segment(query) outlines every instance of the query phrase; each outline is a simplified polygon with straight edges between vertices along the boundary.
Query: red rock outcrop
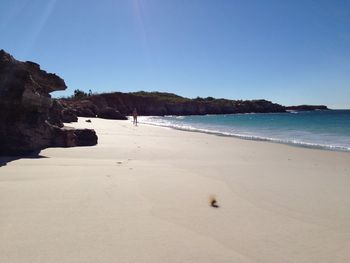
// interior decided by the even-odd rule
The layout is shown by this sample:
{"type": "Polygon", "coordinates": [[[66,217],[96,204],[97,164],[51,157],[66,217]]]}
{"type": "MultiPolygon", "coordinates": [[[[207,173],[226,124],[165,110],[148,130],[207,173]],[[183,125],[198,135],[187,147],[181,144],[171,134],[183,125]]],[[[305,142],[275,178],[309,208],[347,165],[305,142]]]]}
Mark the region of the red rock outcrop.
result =
{"type": "Polygon", "coordinates": [[[67,89],[64,80],[54,74],[48,73],[40,68],[38,64],[31,62],[19,62],[3,50],[0,50],[0,138],[0,155],[12,155],[41,150],[48,147],[60,147],[83,146],[95,145],[97,142],[97,136],[93,130],[67,130],[63,128],[62,117],[62,112],[63,108],[60,102],[53,102],[49,93],[54,91],[67,89]]]}

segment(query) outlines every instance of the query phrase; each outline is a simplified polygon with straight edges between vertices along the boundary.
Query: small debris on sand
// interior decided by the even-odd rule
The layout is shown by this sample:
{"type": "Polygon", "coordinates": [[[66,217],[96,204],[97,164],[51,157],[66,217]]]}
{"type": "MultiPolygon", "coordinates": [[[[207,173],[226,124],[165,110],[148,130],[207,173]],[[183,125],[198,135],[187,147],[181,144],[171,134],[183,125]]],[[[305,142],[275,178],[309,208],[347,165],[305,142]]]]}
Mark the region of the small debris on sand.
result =
{"type": "Polygon", "coordinates": [[[215,196],[210,196],[209,201],[211,207],[215,208],[219,208],[219,204],[218,206],[216,198],[215,196]]]}

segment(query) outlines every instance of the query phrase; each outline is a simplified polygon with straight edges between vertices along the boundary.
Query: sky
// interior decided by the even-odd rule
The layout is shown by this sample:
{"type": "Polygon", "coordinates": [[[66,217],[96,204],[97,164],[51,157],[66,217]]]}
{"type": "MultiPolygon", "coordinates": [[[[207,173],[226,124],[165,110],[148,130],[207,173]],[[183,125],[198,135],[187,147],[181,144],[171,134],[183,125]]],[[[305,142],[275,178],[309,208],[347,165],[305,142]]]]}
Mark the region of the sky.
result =
{"type": "Polygon", "coordinates": [[[64,79],[68,87],[65,92],[55,92],[54,96],[69,96],[76,89],[95,92],[165,91],[192,98],[199,96],[234,99],[265,99],[285,105],[310,104],[324,104],[334,108],[350,108],[350,0],[182,0],[9,0],[0,0],[0,47],[19,60],[36,62],[46,71],[55,73],[64,79]]]}

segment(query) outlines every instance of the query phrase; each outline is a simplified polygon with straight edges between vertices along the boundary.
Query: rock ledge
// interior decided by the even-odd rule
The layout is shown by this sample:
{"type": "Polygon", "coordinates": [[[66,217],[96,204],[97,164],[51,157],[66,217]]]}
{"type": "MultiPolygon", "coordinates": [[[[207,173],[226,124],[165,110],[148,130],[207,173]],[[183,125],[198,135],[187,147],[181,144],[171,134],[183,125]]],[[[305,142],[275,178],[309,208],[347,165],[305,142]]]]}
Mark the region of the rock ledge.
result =
{"type": "Polygon", "coordinates": [[[66,89],[66,85],[63,79],[54,74],[48,73],[41,69],[39,65],[33,62],[23,62],[17,61],[14,57],[2,50],[0,50],[0,141],[0,155],[14,155],[36,151],[49,147],[61,147],[88,146],[97,144],[97,137],[94,130],[68,130],[63,128],[63,117],[69,118],[72,114],[63,108],[60,102],[52,100],[49,93],[53,91],[62,90],[66,89]]]}

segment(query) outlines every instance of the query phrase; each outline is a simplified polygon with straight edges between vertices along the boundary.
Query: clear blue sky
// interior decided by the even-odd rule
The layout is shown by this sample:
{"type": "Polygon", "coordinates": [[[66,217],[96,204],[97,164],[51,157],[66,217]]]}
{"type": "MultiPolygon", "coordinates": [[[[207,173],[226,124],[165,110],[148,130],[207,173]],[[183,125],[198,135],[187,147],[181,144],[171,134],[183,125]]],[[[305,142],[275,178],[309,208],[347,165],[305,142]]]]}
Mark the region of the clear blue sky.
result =
{"type": "Polygon", "coordinates": [[[134,0],[0,0],[0,46],[20,60],[31,60],[40,64],[43,69],[56,73],[67,81],[68,90],[57,95],[71,95],[74,89],[91,90],[95,92],[148,90],[173,92],[187,97],[208,96],[238,99],[256,99],[263,98],[286,105],[295,104],[326,104],[335,108],[350,108],[350,1],[330,0],[284,0],[134,0]]]}

